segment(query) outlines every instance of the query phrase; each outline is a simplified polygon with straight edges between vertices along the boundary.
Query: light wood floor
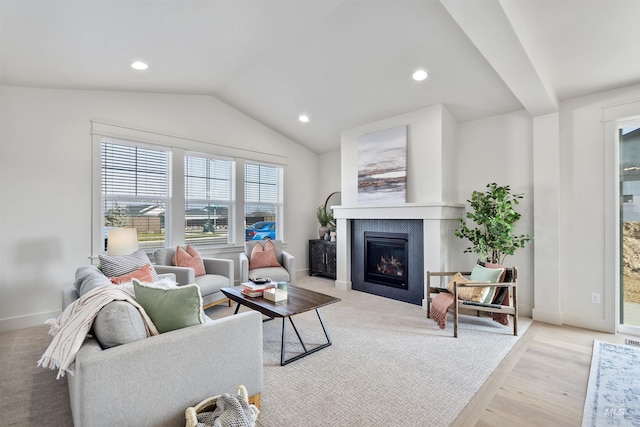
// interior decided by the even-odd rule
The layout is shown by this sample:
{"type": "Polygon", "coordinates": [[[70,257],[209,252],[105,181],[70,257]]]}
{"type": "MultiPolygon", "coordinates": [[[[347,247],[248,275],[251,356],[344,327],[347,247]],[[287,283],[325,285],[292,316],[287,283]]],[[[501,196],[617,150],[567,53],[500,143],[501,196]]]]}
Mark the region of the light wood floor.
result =
{"type": "Polygon", "coordinates": [[[546,426],[581,426],[583,406],[586,394],[594,339],[613,343],[624,344],[625,338],[638,339],[624,334],[609,334],[566,326],[558,326],[534,322],[452,426],[546,426]]]}

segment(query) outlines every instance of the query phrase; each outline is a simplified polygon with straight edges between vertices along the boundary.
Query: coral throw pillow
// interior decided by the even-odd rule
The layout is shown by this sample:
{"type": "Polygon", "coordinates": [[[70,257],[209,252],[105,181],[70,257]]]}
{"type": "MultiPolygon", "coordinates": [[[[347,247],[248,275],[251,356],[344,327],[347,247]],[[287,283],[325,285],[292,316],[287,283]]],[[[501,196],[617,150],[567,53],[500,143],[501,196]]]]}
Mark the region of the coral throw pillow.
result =
{"type": "Polygon", "coordinates": [[[154,281],[151,270],[151,264],[147,264],[137,269],[124,275],[109,278],[112,283],[118,285],[128,282],[135,278],[142,282],[149,283],[153,283],[154,281]]]}
{"type": "Polygon", "coordinates": [[[276,257],[275,246],[271,241],[267,241],[264,245],[264,248],[260,243],[256,243],[252,249],[249,264],[249,269],[253,269],[270,267],[281,267],[276,257]]]}
{"type": "Polygon", "coordinates": [[[189,244],[186,246],[186,250],[179,246],[177,246],[175,256],[173,262],[174,266],[184,267],[188,267],[193,268],[196,276],[206,275],[204,264],[202,258],[197,250],[189,244]]]}

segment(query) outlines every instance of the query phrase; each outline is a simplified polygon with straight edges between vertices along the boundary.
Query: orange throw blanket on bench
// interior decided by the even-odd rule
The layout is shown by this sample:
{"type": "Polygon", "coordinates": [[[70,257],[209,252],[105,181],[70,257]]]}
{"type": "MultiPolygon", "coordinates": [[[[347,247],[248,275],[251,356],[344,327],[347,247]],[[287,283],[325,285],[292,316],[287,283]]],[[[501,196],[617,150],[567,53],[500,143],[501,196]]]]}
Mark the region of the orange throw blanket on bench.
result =
{"type": "MultiPolygon", "coordinates": [[[[442,329],[446,329],[447,314],[449,307],[453,304],[454,300],[453,294],[444,292],[438,294],[433,298],[430,309],[430,316],[438,325],[442,329]]],[[[504,313],[492,313],[493,320],[505,326],[509,323],[508,315],[504,313]]],[[[509,291],[507,292],[504,298],[500,303],[503,305],[510,305],[509,291]]]]}
{"type": "Polygon", "coordinates": [[[439,293],[433,298],[430,309],[430,317],[435,320],[438,325],[441,329],[446,329],[447,314],[449,307],[454,303],[454,298],[452,294],[448,293],[439,293]]]}

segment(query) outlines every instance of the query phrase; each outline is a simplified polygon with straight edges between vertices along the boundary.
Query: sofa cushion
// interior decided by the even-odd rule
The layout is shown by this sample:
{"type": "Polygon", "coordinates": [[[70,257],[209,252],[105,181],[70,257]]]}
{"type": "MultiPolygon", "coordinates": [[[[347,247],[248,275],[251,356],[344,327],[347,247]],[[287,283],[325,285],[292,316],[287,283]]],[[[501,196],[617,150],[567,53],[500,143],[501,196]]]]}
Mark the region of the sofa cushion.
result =
{"type": "MultiPolygon", "coordinates": [[[[458,287],[458,298],[462,300],[479,302],[483,302],[487,295],[489,291],[489,287],[458,287]]],[[[451,279],[447,286],[447,290],[452,293],[454,292],[454,282],[459,283],[467,283],[471,281],[470,279],[466,279],[461,273],[456,273],[451,279]]]]}
{"type": "Polygon", "coordinates": [[[223,288],[233,286],[230,282],[228,277],[220,275],[212,274],[206,274],[195,278],[195,283],[199,286],[201,295],[209,295],[219,291],[223,288]]]}
{"type": "Polygon", "coordinates": [[[133,278],[133,285],[137,302],[142,306],[153,322],[160,333],[198,324],[204,323],[204,313],[202,307],[202,298],[198,285],[194,284],[179,286],[163,287],[144,284],[133,278]]]}
{"type": "Polygon", "coordinates": [[[136,270],[121,276],[115,277],[109,277],[111,283],[118,285],[123,283],[130,282],[134,277],[142,282],[152,283],[154,280],[151,271],[151,265],[146,263],[145,265],[136,270]]]}
{"type": "MultiPolygon", "coordinates": [[[[102,348],[109,348],[114,346],[131,342],[147,337],[146,330],[141,315],[135,307],[127,302],[123,301],[113,301],[103,307],[94,320],[93,327],[93,332],[97,340],[102,348]]],[[[111,281],[96,266],[90,265],[77,268],[76,273],[75,288],[78,296],[82,296],[94,289],[98,287],[107,286],[112,286],[111,281]]]]}
{"type": "MultiPolygon", "coordinates": [[[[282,265],[283,262],[282,257],[282,242],[279,240],[267,240],[272,244],[275,249],[276,260],[282,265]]],[[[250,260],[252,251],[255,245],[262,245],[266,244],[266,241],[261,241],[258,240],[254,241],[249,241],[245,242],[245,253],[246,257],[250,260]]]]}
{"type": "Polygon", "coordinates": [[[177,246],[176,249],[175,256],[173,260],[173,265],[181,267],[189,267],[194,269],[195,276],[201,276],[206,274],[205,267],[202,258],[199,253],[194,247],[187,243],[186,249],[181,248],[183,247],[177,246]]]}
{"type": "Polygon", "coordinates": [[[80,297],[92,290],[98,287],[112,284],[110,281],[96,266],[91,265],[78,268],[75,275],[75,287],[76,291],[80,297]]]}
{"type": "Polygon", "coordinates": [[[504,268],[487,268],[480,265],[475,265],[471,273],[470,279],[473,281],[477,281],[482,282],[484,281],[493,283],[498,282],[499,279],[503,274],[505,270],[504,268]]]}
{"type": "Polygon", "coordinates": [[[171,248],[159,248],[153,251],[153,255],[155,263],[160,265],[173,266],[173,260],[175,256],[175,249],[171,248]]]}
{"type": "Polygon", "coordinates": [[[113,301],[102,308],[96,317],[93,324],[93,332],[100,345],[104,349],[140,340],[146,338],[147,334],[145,326],[139,311],[131,304],[125,301],[113,301]]]}
{"type": "MultiPolygon", "coordinates": [[[[504,276],[505,268],[487,268],[480,265],[476,265],[472,271],[471,276],[471,280],[478,281],[486,281],[494,283],[499,281],[500,278],[504,276]]],[[[495,295],[497,287],[490,287],[488,292],[485,296],[483,303],[491,303],[495,295]]]]}
{"type": "Polygon", "coordinates": [[[275,247],[270,240],[263,245],[257,244],[253,246],[249,260],[249,269],[252,270],[260,268],[273,267],[281,267],[281,265],[278,261],[275,254],[275,247]]]}
{"type": "MultiPolygon", "coordinates": [[[[140,249],[129,255],[125,255],[113,256],[100,254],[99,257],[101,264],[101,268],[104,274],[109,277],[117,277],[132,272],[145,265],[151,263],[143,249],[140,249]]],[[[151,266],[152,277],[154,281],[158,281],[159,279],[154,268],[151,266]]]]}
{"type": "Polygon", "coordinates": [[[250,277],[254,277],[269,278],[275,282],[290,282],[290,276],[286,269],[282,267],[268,267],[266,268],[260,268],[250,271],[250,277]]]}
{"type": "Polygon", "coordinates": [[[501,282],[505,281],[505,277],[507,272],[507,267],[503,265],[486,262],[482,262],[481,266],[491,269],[502,269],[503,271],[497,281],[501,282]]]}

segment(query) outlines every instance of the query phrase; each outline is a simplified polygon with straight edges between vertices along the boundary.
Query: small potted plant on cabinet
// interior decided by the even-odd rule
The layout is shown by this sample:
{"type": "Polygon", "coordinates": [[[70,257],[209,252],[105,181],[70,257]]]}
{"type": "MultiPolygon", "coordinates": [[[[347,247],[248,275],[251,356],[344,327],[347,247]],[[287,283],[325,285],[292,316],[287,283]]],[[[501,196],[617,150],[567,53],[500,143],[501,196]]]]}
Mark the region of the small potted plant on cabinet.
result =
{"type": "Polygon", "coordinates": [[[325,236],[328,236],[330,231],[329,225],[333,219],[333,216],[331,211],[327,209],[323,205],[319,205],[317,209],[317,217],[319,224],[320,222],[319,235],[320,239],[325,239],[325,236]]]}

